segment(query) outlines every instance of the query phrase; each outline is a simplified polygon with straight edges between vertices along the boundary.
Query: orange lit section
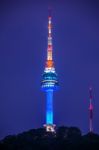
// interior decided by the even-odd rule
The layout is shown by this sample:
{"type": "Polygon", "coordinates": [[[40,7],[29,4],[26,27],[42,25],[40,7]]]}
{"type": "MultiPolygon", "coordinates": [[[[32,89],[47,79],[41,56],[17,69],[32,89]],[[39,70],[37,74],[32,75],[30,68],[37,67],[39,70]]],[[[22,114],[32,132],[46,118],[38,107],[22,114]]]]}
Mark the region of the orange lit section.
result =
{"type": "Polygon", "coordinates": [[[46,67],[50,68],[54,67],[53,61],[51,60],[47,60],[46,65],[46,67]]]}

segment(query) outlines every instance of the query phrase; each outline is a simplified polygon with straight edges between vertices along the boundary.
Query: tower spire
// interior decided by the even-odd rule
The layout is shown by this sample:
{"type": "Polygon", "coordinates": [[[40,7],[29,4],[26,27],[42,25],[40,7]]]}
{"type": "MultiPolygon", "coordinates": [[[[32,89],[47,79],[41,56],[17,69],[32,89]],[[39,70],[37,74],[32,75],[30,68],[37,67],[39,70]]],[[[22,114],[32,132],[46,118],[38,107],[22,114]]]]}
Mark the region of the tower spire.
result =
{"type": "Polygon", "coordinates": [[[52,23],[51,10],[49,10],[48,23],[48,40],[47,53],[47,59],[46,66],[50,68],[51,67],[53,67],[53,53],[52,40],[52,23]]]}
{"type": "Polygon", "coordinates": [[[89,108],[89,129],[91,133],[93,130],[93,109],[92,98],[93,100],[92,91],[92,87],[90,87],[89,90],[89,97],[90,101],[89,108]]]}

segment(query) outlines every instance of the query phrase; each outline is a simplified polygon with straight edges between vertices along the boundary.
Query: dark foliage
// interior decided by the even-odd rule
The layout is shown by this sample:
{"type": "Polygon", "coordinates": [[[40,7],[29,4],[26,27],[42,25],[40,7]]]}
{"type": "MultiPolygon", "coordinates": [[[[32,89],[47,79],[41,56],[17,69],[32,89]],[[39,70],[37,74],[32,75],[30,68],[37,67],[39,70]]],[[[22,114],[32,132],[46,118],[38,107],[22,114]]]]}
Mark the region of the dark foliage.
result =
{"type": "Polygon", "coordinates": [[[68,127],[62,126],[58,128],[57,128],[55,133],[47,132],[46,131],[44,128],[34,129],[32,129],[26,132],[20,133],[22,134],[14,135],[10,135],[6,137],[2,140],[0,142],[0,150],[38,150],[59,150],[89,150],[87,149],[94,150],[99,150],[99,135],[94,133],[89,133],[85,135],[82,135],[80,129],[79,129],[76,127],[68,127]]]}

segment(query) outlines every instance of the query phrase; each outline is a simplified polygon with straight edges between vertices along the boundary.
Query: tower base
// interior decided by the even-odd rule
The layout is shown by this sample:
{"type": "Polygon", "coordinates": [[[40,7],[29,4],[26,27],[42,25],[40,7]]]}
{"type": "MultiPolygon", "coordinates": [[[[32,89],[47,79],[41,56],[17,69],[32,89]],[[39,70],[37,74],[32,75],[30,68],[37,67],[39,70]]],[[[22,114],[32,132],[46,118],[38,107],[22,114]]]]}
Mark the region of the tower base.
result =
{"type": "Polygon", "coordinates": [[[45,127],[47,132],[55,132],[55,129],[56,125],[54,124],[44,124],[44,128],[45,127]]]}

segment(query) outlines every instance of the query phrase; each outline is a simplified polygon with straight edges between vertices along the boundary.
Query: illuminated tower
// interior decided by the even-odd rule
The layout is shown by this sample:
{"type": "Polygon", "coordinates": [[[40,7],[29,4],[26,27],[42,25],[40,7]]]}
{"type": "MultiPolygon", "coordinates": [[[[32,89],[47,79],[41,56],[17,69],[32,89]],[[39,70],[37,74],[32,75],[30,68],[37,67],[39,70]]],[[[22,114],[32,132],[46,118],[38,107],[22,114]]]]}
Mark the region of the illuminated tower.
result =
{"type": "Polygon", "coordinates": [[[93,100],[92,93],[92,87],[90,87],[89,90],[89,96],[90,100],[89,109],[89,129],[91,133],[93,130],[93,111],[92,98],[93,100]]]}
{"type": "Polygon", "coordinates": [[[47,54],[47,58],[45,67],[43,75],[43,80],[42,78],[41,86],[44,92],[45,90],[46,94],[46,124],[44,126],[46,127],[46,131],[49,131],[54,132],[54,129],[55,125],[53,123],[53,92],[57,90],[58,88],[58,80],[54,65],[53,59],[53,55],[51,54],[53,54],[52,39],[52,23],[51,21],[52,19],[50,15],[48,18],[48,39],[47,54]]]}

